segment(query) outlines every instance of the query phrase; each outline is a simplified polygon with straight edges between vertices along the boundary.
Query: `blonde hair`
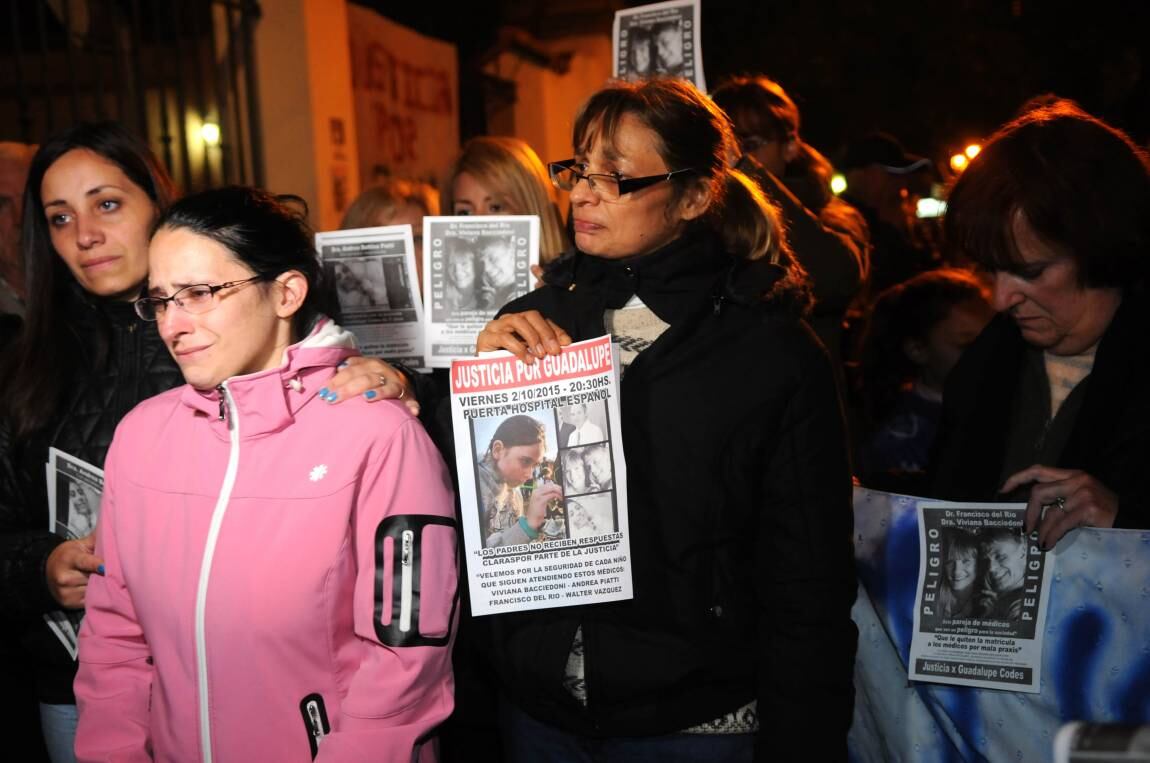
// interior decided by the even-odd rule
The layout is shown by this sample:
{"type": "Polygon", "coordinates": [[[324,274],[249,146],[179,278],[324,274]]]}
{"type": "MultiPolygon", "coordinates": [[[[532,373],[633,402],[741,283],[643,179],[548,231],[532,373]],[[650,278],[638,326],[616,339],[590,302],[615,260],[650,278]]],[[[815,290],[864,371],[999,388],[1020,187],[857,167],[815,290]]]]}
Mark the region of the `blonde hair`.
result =
{"type": "Polygon", "coordinates": [[[540,259],[543,264],[555,259],[570,246],[558,207],[556,193],[545,166],[531,147],[517,138],[501,136],[482,136],[468,140],[450,171],[443,196],[444,213],[451,214],[454,208],[453,185],[456,178],[465,171],[482,185],[488,188],[509,208],[520,214],[534,214],[540,217],[540,259]]]}
{"type": "Polygon", "coordinates": [[[440,208],[438,192],[428,184],[419,181],[394,178],[383,180],[374,186],[363,191],[351,204],[346,211],[340,225],[340,229],[353,229],[379,226],[392,217],[404,205],[411,204],[421,208],[425,216],[439,215],[440,208]]]}

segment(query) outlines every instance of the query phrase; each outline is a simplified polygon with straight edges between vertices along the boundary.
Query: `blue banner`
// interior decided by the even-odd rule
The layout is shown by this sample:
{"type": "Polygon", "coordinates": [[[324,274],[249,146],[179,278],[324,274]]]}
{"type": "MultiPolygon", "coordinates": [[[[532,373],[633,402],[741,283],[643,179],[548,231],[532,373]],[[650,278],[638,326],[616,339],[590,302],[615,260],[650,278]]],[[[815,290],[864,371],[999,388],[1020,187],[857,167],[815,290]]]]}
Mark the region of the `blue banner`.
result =
{"type": "Polygon", "coordinates": [[[854,761],[1051,761],[1054,738],[1061,724],[1073,720],[1119,723],[1150,723],[1150,531],[1079,529],[1066,536],[1049,555],[1051,582],[1043,644],[1041,693],[1036,694],[908,682],[907,671],[920,552],[916,505],[933,501],[857,488],[854,496],[855,550],[861,589],[853,614],[859,629],[859,648],[855,674],[856,708],[849,742],[854,761]]]}

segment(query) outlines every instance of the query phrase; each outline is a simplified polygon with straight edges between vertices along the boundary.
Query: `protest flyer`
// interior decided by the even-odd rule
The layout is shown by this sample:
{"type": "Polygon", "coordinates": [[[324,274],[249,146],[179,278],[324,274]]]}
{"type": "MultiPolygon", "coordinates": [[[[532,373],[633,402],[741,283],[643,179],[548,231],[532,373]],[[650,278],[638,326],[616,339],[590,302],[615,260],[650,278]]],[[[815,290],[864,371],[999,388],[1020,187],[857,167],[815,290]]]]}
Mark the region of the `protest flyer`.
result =
{"type": "Polygon", "coordinates": [[[504,351],[451,364],[451,400],[467,567],[473,614],[481,615],[631,599],[632,587],[626,494],[626,473],[620,429],[617,360],[609,336],[565,346],[560,356],[547,356],[528,366],[504,351]]]}
{"type": "Polygon", "coordinates": [[[655,77],[679,77],[693,82],[702,92],[706,92],[700,41],[700,12],[698,0],[673,0],[616,11],[613,29],[613,77],[626,80],[637,80],[655,77]]]}
{"type": "Polygon", "coordinates": [[[529,268],[539,262],[539,216],[523,216],[464,216],[424,218],[424,304],[429,315],[425,332],[425,356],[429,368],[448,368],[455,358],[471,358],[475,353],[475,338],[504,304],[527,293],[535,282],[529,268]]]}
{"type": "Polygon", "coordinates": [[[322,232],[315,235],[316,249],[337,290],[343,315],[341,325],[352,332],[365,355],[402,363],[414,368],[426,368],[423,355],[423,322],[412,230],[410,225],[402,225],[322,232]]]}
{"type": "MultiPolygon", "coordinates": [[[[49,458],[46,468],[49,517],[49,531],[69,539],[84,539],[95,531],[103,488],[104,476],[101,469],[55,448],[49,448],[49,458]]],[[[45,622],[75,660],[77,656],[77,640],[83,610],[54,610],[43,615],[45,622]]]]}
{"type": "Polygon", "coordinates": [[[1047,565],[1050,559],[1024,531],[1025,504],[967,503],[924,503],[919,505],[920,564],[909,665],[909,679],[1035,693],[1040,691],[1042,643],[1050,581],[1047,565]]]}

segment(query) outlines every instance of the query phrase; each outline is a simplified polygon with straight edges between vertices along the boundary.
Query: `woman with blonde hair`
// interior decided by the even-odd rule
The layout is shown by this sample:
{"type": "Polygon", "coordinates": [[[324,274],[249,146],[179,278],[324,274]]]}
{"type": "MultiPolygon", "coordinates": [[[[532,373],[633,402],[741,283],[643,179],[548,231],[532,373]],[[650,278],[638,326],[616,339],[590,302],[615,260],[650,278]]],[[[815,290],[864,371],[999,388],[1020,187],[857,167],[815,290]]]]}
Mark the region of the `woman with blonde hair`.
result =
{"type": "Polygon", "coordinates": [[[442,205],[446,215],[538,215],[540,219],[540,261],[545,264],[555,259],[570,246],[557,203],[557,196],[542,162],[530,146],[518,138],[499,136],[483,136],[468,140],[451,169],[442,205]]]}

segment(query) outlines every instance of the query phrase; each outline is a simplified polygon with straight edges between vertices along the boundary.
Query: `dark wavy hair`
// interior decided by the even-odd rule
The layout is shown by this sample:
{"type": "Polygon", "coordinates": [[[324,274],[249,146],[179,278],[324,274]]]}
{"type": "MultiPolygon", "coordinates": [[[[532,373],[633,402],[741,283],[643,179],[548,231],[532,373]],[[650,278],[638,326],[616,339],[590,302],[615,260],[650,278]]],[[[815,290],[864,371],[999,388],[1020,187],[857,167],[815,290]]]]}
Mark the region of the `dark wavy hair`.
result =
{"type": "Polygon", "coordinates": [[[1144,288],[1147,279],[1150,253],[1150,165],[1144,152],[1124,133],[1087,114],[1070,101],[1059,100],[1048,106],[1031,109],[996,132],[954,185],[943,224],[946,244],[991,271],[1014,271],[1022,264],[1012,227],[1016,215],[1021,215],[1041,240],[1066,250],[1076,263],[1080,285],[1088,287],[1144,288]]]}
{"type": "MultiPolygon", "coordinates": [[[[58,409],[71,377],[69,371],[77,365],[68,312],[61,308],[78,300],[98,301],[102,298],[83,292],[53,246],[41,197],[41,188],[45,174],[57,160],[75,149],[88,150],[117,166],[152,201],[158,214],[172,202],[176,192],[171,180],[145,142],[117,122],[81,123],[49,138],[33,156],[23,196],[22,246],[27,288],[25,327],[0,364],[0,389],[4,390],[2,404],[18,438],[47,425],[58,409]]],[[[91,367],[84,372],[98,375],[107,369],[109,362],[110,326],[101,323],[91,351],[91,367]]],[[[99,311],[93,311],[91,320],[104,321],[99,311]]]]}
{"type": "Polygon", "coordinates": [[[866,325],[861,342],[859,372],[862,389],[863,408],[869,426],[878,426],[894,407],[901,389],[918,374],[919,370],[906,354],[904,347],[908,341],[926,342],[932,330],[947,317],[954,307],[972,301],[988,302],[986,288],[969,272],[958,269],[940,269],[923,273],[883,291],[876,300],[866,325]]]}
{"type": "Polygon", "coordinates": [[[801,119],[799,108],[780,84],[761,74],[733,76],[723,80],[711,95],[716,104],[737,123],[741,115],[748,115],[762,137],[781,142],[794,141],[796,145],[796,156],[787,162],[786,173],[788,177],[808,178],[819,195],[819,206],[824,208],[831,200],[830,182],[834,172],[833,166],[819,151],[802,140],[800,133],[801,119]]]}
{"type": "Polygon", "coordinates": [[[261,189],[241,186],[228,186],[191,195],[173,204],[158,220],[155,229],[184,229],[220,244],[265,283],[288,271],[298,271],[306,278],[309,288],[303,304],[292,318],[293,341],[297,341],[307,333],[320,315],[339,318],[338,302],[331,283],[315,252],[312,231],[306,220],[306,204],[297,196],[275,196],[261,189]]]}

